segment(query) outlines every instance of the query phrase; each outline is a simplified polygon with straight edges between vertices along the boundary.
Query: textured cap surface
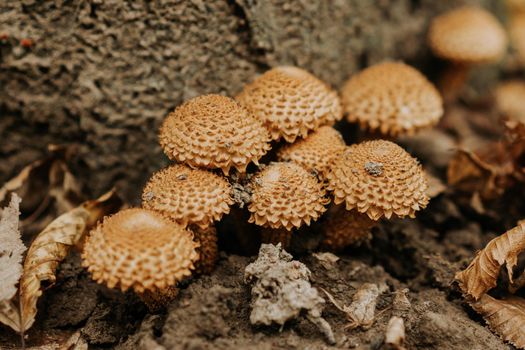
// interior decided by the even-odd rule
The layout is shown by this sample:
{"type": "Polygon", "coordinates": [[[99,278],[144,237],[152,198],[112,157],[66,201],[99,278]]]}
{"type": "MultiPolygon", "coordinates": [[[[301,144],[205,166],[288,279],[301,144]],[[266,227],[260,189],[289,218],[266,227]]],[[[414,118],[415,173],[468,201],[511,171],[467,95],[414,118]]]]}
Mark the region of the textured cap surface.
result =
{"type": "Polygon", "coordinates": [[[330,125],[342,118],[342,111],[337,93],[324,83],[306,71],[295,67],[284,66],[271,69],[248,85],[243,90],[236,98],[239,102],[253,112],[265,125],[270,132],[273,139],[276,140],[282,137],[288,142],[294,142],[297,137],[305,137],[309,131],[326,124],[330,125]]]}
{"type": "Polygon", "coordinates": [[[323,126],[309,135],[304,139],[299,140],[292,144],[287,145],[280,149],[278,153],[278,161],[290,161],[300,165],[309,171],[315,171],[322,175],[326,172],[329,162],[341,152],[345,149],[345,143],[340,133],[331,126],[323,126]]]}
{"type": "Polygon", "coordinates": [[[400,133],[410,133],[418,129],[436,124],[443,114],[443,102],[441,96],[435,87],[417,70],[405,64],[398,62],[387,62],[372,66],[350,78],[343,87],[341,93],[341,101],[349,122],[359,122],[362,127],[377,130],[384,134],[396,135],[400,133]]]}
{"type": "Polygon", "coordinates": [[[171,219],[183,225],[193,224],[205,229],[214,221],[220,220],[223,215],[228,213],[233,202],[231,186],[225,178],[205,170],[194,169],[178,164],[164,169],[154,174],[144,188],[142,198],[142,204],[144,208],[155,210],[167,216],[171,219]]]}
{"type": "Polygon", "coordinates": [[[456,9],[439,16],[434,19],[430,26],[428,37],[429,44],[435,55],[441,58],[459,63],[473,64],[491,62],[499,60],[506,51],[507,39],[505,30],[495,17],[489,12],[481,8],[468,6],[456,9]]]}
{"type": "Polygon", "coordinates": [[[84,265],[92,275],[93,279],[100,283],[104,283],[111,288],[118,287],[123,291],[132,288],[139,293],[148,290],[165,289],[185,277],[190,275],[198,256],[195,249],[198,245],[194,243],[192,233],[161,215],[149,210],[135,208],[124,210],[104,219],[90,234],[86,242],[82,256],[84,265]]]}
{"type": "Polygon", "coordinates": [[[248,207],[251,214],[249,222],[262,226],[273,228],[279,228],[283,227],[290,231],[293,227],[297,228],[305,223],[309,225],[312,221],[316,221],[322,213],[326,210],[324,206],[329,202],[325,197],[325,191],[314,175],[311,174],[299,165],[292,163],[271,163],[252,178],[253,191],[252,200],[248,207]]]}
{"type": "Polygon", "coordinates": [[[324,238],[321,245],[334,251],[339,251],[351,245],[356,245],[371,238],[371,228],[376,225],[376,222],[372,220],[365,214],[360,213],[355,210],[347,211],[344,206],[340,205],[329,209],[327,213],[327,218],[323,226],[324,230],[324,238]]]}
{"type": "Polygon", "coordinates": [[[429,199],[426,194],[428,185],[423,171],[417,160],[411,156],[399,146],[389,141],[377,140],[365,142],[348,147],[340,157],[335,158],[331,165],[331,171],[327,173],[328,189],[333,191],[335,204],[345,202],[347,211],[355,209],[362,213],[366,213],[372,220],[377,220],[384,216],[389,219],[393,214],[399,217],[415,217],[415,212],[425,207],[428,203],[429,199]]]}
{"type": "Polygon", "coordinates": [[[226,175],[232,166],[240,172],[245,172],[247,165],[252,161],[256,163],[271,147],[269,134],[262,123],[234,100],[228,97],[217,95],[205,95],[191,99],[180,106],[166,118],[160,130],[159,140],[164,151],[170,159],[185,163],[194,167],[211,168],[221,168],[226,175]]]}
{"type": "Polygon", "coordinates": [[[495,93],[496,103],[498,110],[503,116],[512,120],[522,122],[520,123],[525,123],[525,83],[521,81],[510,81],[500,84],[497,88],[495,93]]]}

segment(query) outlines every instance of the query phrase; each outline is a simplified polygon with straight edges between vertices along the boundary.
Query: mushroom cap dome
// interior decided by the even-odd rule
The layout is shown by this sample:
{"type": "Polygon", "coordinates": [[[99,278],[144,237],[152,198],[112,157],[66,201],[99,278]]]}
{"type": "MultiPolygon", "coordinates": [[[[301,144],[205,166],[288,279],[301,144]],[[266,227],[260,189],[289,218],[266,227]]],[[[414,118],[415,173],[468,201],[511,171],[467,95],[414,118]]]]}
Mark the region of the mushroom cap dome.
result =
{"type": "Polygon", "coordinates": [[[396,135],[402,133],[410,133],[416,130],[436,124],[443,115],[443,100],[437,89],[417,70],[403,63],[397,62],[385,62],[367,68],[349,79],[342,88],[341,99],[348,121],[353,122],[359,122],[362,127],[372,130],[378,130],[383,134],[396,135]]]}
{"type": "Polygon", "coordinates": [[[253,193],[248,209],[251,213],[249,222],[265,227],[276,228],[283,228],[290,230],[294,227],[298,228],[305,223],[310,226],[311,221],[316,221],[325,210],[329,200],[325,196],[325,191],[321,183],[319,183],[315,176],[297,164],[291,163],[280,163],[276,162],[267,166],[252,178],[253,193]]]}
{"type": "Polygon", "coordinates": [[[361,213],[365,213],[373,220],[377,220],[384,216],[389,219],[393,214],[399,217],[409,216],[414,217],[416,211],[426,207],[429,199],[426,193],[428,185],[422,168],[418,161],[399,146],[389,141],[381,140],[368,141],[348,147],[339,157],[335,158],[327,175],[328,189],[333,191],[335,205],[345,201],[347,211],[355,209],[361,213]]]}
{"type": "Polygon", "coordinates": [[[504,29],[497,19],[488,11],[478,7],[469,6],[465,6],[453,10],[436,17],[431,23],[428,35],[428,41],[431,48],[435,55],[443,59],[459,63],[468,64],[473,64],[493,62],[498,60],[505,54],[507,43],[507,37],[504,29]]]}
{"type": "Polygon", "coordinates": [[[270,135],[261,122],[234,100],[228,97],[211,94],[197,97],[187,101],[175,109],[165,120],[160,130],[159,139],[162,147],[169,158],[192,166],[211,169],[220,168],[227,175],[233,166],[240,172],[245,172],[247,165],[251,162],[256,163],[270,148],[270,135]]]}
{"type": "Polygon", "coordinates": [[[106,283],[109,288],[119,287],[123,291],[132,288],[137,292],[141,292],[167,288],[185,277],[190,275],[198,258],[196,250],[198,244],[194,243],[192,233],[158,213],[149,210],[135,208],[124,210],[105,218],[96,228],[92,230],[86,242],[82,256],[84,265],[98,283],[106,283]]]}
{"type": "Polygon", "coordinates": [[[288,142],[294,142],[297,137],[305,137],[309,131],[317,129],[320,125],[331,125],[342,118],[342,113],[338,94],[323,82],[306,71],[296,67],[288,66],[282,66],[271,69],[246,86],[236,99],[262,121],[271,134],[272,139],[284,138],[288,142]]]}
{"type": "Polygon", "coordinates": [[[341,152],[345,149],[345,143],[340,133],[331,126],[322,126],[317,130],[309,134],[306,138],[296,141],[295,143],[286,145],[278,151],[278,161],[288,161],[293,162],[302,166],[309,171],[315,171],[323,176],[328,167],[329,162],[341,152]]]}
{"type": "Polygon", "coordinates": [[[216,221],[221,219],[223,215],[228,213],[233,202],[231,186],[226,179],[209,171],[198,169],[193,169],[181,164],[176,164],[159,171],[152,176],[144,188],[142,198],[142,204],[144,208],[154,210],[185,226],[191,224],[206,228],[216,221]]]}

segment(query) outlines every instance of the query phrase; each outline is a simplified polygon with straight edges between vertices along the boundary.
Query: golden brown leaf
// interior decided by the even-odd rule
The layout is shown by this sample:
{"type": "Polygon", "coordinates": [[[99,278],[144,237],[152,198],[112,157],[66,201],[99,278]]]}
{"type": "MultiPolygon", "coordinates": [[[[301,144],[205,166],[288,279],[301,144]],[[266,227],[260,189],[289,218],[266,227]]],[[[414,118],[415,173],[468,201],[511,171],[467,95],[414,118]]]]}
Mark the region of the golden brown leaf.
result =
{"type": "Polygon", "coordinates": [[[455,275],[463,292],[477,300],[489,290],[496,286],[498,275],[502,265],[506,263],[509,279],[513,283],[513,276],[512,269],[517,265],[518,256],[525,248],[525,221],[522,221],[514,228],[490,241],[484,249],[478,253],[469,266],[464,270],[455,275]]]}
{"type": "Polygon", "coordinates": [[[113,190],[95,200],[87,201],[78,207],[58,217],[45,228],[36,238],[31,245],[25,259],[23,273],[20,282],[20,319],[16,327],[10,326],[18,331],[24,331],[31,327],[35,319],[37,299],[42,295],[42,282],[53,284],[56,280],[55,272],[57,267],[66,256],[73,245],[77,244],[87,230],[94,225],[104,216],[117,210],[122,203],[113,190]]]}
{"type": "Polygon", "coordinates": [[[525,299],[514,296],[510,296],[502,300],[496,299],[485,293],[478,301],[471,302],[470,304],[477,312],[481,314],[491,329],[505,340],[519,348],[525,348],[525,299]]]}

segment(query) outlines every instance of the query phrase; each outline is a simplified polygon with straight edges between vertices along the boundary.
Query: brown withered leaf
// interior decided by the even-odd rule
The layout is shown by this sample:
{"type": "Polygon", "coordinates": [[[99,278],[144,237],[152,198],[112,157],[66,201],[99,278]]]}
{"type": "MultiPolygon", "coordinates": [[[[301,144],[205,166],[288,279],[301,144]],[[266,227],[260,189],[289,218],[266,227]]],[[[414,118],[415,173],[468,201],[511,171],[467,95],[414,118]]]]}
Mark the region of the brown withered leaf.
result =
{"type": "Polygon", "coordinates": [[[25,260],[19,289],[20,309],[20,321],[15,330],[23,332],[33,325],[37,311],[36,306],[38,298],[42,295],[42,283],[46,282],[48,286],[53,284],[56,280],[55,272],[58,266],[68,253],[71,247],[78,243],[88,229],[92,227],[104,216],[114,212],[120,208],[121,202],[113,189],[96,200],[88,201],[55,219],[37,236],[30,246],[25,260]]]}
{"type": "Polygon", "coordinates": [[[491,329],[505,340],[519,348],[525,348],[525,299],[514,296],[510,296],[504,299],[497,299],[485,293],[478,301],[471,302],[470,304],[474,310],[481,314],[491,329]]]}
{"type": "Polygon", "coordinates": [[[496,286],[499,272],[503,264],[505,264],[508,272],[509,281],[513,283],[513,269],[516,265],[518,260],[518,256],[525,248],[525,221],[520,221],[516,227],[508,231],[502,235],[491,240],[483,250],[479,252],[474,259],[466,269],[456,274],[456,278],[463,293],[477,300],[488,291],[496,286]]]}

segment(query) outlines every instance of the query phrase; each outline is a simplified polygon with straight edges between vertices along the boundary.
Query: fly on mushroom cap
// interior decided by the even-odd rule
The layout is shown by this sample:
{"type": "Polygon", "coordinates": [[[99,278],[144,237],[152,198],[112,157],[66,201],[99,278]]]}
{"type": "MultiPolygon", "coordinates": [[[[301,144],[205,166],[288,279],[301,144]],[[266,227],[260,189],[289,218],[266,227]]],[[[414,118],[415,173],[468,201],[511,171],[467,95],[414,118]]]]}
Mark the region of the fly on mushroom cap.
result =
{"type": "Polygon", "coordinates": [[[322,126],[317,130],[310,134],[304,139],[302,139],[292,144],[287,145],[278,151],[278,161],[290,161],[300,165],[310,171],[315,171],[323,175],[327,169],[330,161],[345,149],[345,143],[340,133],[331,126],[322,126]]]}
{"type": "Polygon", "coordinates": [[[197,225],[201,228],[206,228],[214,221],[220,220],[224,214],[228,214],[233,203],[231,186],[225,178],[205,170],[193,169],[181,164],[176,164],[162,170],[153,175],[143,190],[142,201],[143,208],[154,210],[185,226],[191,224],[197,225]]]}
{"type": "Polygon", "coordinates": [[[100,283],[104,283],[111,288],[118,287],[123,291],[132,288],[137,292],[162,290],[174,285],[183,278],[190,275],[198,256],[192,233],[161,215],[150,210],[136,209],[127,209],[105,218],[90,234],[86,242],[82,256],[84,265],[92,275],[93,279],[100,283]]]}
{"type": "Polygon", "coordinates": [[[290,231],[294,227],[298,228],[305,223],[310,226],[311,221],[316,221],[325,210],[325,206],[329,201],[325,196],[325,191],[314,175],[310,173],[300,166],[293,163],[271,163],[252,178],[252,185],[253,189],[252,200],[248,207],[251,214],[249,222],[262,226],[273,228],[284,228],[290,231]]]}
{"type": "Polygon", "coordinates": [[[429,44],[435,55],[443,59],[463,64],[475,64],[493,62],[499,60],[506,51],[507,39],[504,28],[492,14],[482,8],[466,6],[451,11],[437,17],[433,20],[430,26],[428,37],[429,44]]]}
{"type": "Polygon", "coordinates": [[[166,118],[160,130],[160,144],[169,158],[182,162],[194,167],[209,168],[220,168],[227,175],[232,167],[243,173],[250,162],[256,163],[271,147],[269,134],[260,121],[234,100],[228,97],[217,95],[203,95],[190,100],[180,106],[166,118]]]}
{"type": "Polygon", "coordinates": [[[369,67],[348,80],[342,88],[341,97],[344,111],[347,115],[348,122],[359,122],[362,127],[372,130],[379,129],[382,134],[396,135],[402,133],[410,133],[418,129],[431,126],[437,123],[443,114],[443,101],[437,89],[417,70],[405,64],[397,62],[387,62],[369,67]]]}
{"type": "Polygon", "coordinates": [[[500,84],[496,89],[495,94],[495,98],[498,111],[506,118],[525,124],[525,83],[521,81],[510,81],[500,84]]]}
{"type": "Polygon", "coordinates": [[[253,112],[264,124],[270,132],[273,139],[276,140],[282,137],[288,142],[294,142],[297,137],[305,137],[309,131],[314,130],[321,125],[330,125],[343,118],[339,99],[336,92],[324,83],[306,71],[296,67],[283,66],[271,69],[248,85],[243,90],[236,98],[239,102],[253,112]]]}
{"type": "Polygon", "coordinates": [[[365,142],[348,147],[340,157],[335,158],[327,175],[328,187],[334,193],[334,201],[337,205],[345,201],[347,210],[355,209],[362,213],[366,213],[372,220],[377,220],[384,216],[389,219],[393,214],[399,217],[409,216],[414,217],[416,211],[425,208],[429,200],[426,194],[427,182],[422,168],[416,159],[412,157],[398,145],[389,141],[381,140],[365,142]]]}

